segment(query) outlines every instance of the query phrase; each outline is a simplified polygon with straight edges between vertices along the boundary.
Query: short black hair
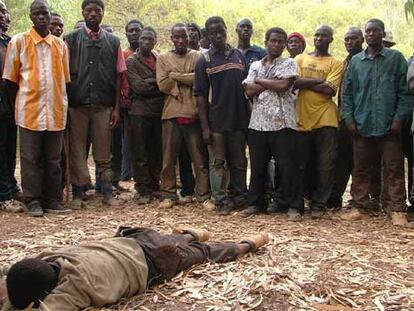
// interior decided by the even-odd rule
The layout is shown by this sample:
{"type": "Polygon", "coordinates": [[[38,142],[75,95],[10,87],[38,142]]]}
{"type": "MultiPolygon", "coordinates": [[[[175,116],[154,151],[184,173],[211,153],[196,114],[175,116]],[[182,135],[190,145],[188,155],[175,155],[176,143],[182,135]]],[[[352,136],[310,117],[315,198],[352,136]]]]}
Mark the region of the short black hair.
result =
{"type": "Polygon", "coordinates": [[[227,30],[227,27],[223,18],[219,16],[212,16],[207,19],[205,23],[205,28],[208,34],[208,28],[211,24],[222,23],[227,30]]]}
{"type": "Polygon", "coordinates": [[[36,0],[32,1],[32,2],[30,6],[30,11],[34,10],[33,9],[33,6],[38,3],[42,3],[43,4],[50,10],[50,8],[49,3],[45,0],[36,0]]]}
{"type": "Polygon", "coordinates": [[[269,29],[268,29],[265,34],[265,41],[268,41],[272,33],[282,34],[286,42],[288,36],[285,30],[279,27],[273,27],[269,29]]]}
{"type": "Polygon", "coordinates": [[[84,10],[86,6],[90,4],[96,4],[102,8],[103,10],[105,9],[105,5],[103,0],[83,0],[81,7],[83,11],[83,8],[84,10]]]}
{"type": "Polygon", "coordinates": [[[349,27],[345,34],[345,35],[350,32],[355,33],[359,36],[359,37],[364,38],[363,33],[360,28],[355,26],[350,26],[352,27],[349,27]]]}
{"type": "Polygon", "coordinates": [[[249,18],[245,17],[240,20],[239,21],[236,26],[236,28],[240,26],[239,25],[243,22],[247,22],[250,23],[253,27],[253,23],[249,18]]]}
{"type": "Polygon", "coordinates": [[[12,306],[18,309],[24,309],[29,306],[33,301],[34,307],[37,309],[40,303],[58,284],[58,273],[50,264],[43,260],[35,258],[26,258],[14,264],[10,269],[7,274],[6,282],[8,297],[12,306]]]}
{"type": "Polygon", "coordinates": [[[196,29],[198,33],[200,38],[201,38],[201,32],[200,28],[196,23],[190,22],[191,23],[187,23],[186,26],[189,27],[194,28],[196,29]]]}
{"type": "Polygon", "coordinates": [[[156,39],[157,37],[157,33],[154,28],[150,26],[148,26],[144,27],[141,31],[141,35],[144,31],[152,32],[154,35],[156,39]]]}
{"type": "Polygon", "coordinates": [[[366,29],[366,25],[369,23],[377,23],[384,32],[385,32],[385,25],[383,21],[379,19],[375,18],[371,18],[373,19],[368,20],[365,25],[365,27],[366,29]]]}
{"type": "Polygon", "coordinates": [[[182,22],[178,23],[175,23],[171,28],[171,35],[176,27],[177,28],[181,27],[185,28],[188,26],[184,23],[180,23],[182,22]]]}
{"type": "Polygon", "coordinates": [[[128,26],[134,23],[136,23],[140,25],[142,29],[143,27],[144,29],[144,25],[140,20],[136,19],[132,19],[128,21],[125,27],[125,32],[127,32],[128,26]]]}
{"type": "Polygon", "coordinates": [[[59,13],[53,12],[49,15],[51,15],[51,17],[58,17],[62,18],[62,17],[59,13]]]}

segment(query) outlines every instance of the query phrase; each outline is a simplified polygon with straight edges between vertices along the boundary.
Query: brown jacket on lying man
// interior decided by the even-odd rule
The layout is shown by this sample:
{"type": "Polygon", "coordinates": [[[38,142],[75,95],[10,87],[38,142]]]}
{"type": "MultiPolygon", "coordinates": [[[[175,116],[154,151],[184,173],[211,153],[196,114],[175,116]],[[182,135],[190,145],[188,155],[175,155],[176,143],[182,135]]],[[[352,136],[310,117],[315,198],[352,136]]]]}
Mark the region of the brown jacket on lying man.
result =
{"type": "MultiPolygon", "coordinates": [[[[199,230],[188,228],[175,228],[172,235],[162,235],[151,229],[142,228],[120,227],[115,237],[99,241],[86,243],[51,252],[44,252],[34,257],[27,258],[14,264],[7,273],[6,281],[7,297],[2,310],[17,310],[31,307],[46,311],[66,311],[81,310],[88,307],[101,307],[115,303],[122,298],[128,298],[144,292],[148,287],[169,280],[180,272],[193,266],[207,261],[224,262],[235,260],[238,256],[257,249],[269,242],[267,233],[263,233],[244,239],[240,243],[230,242],[208,244],[204,243],[209,237],[209,233],[205,230],[199,230]]],[[[0,290],[4,288],[4,284],[0,284],[0,290]]]]}

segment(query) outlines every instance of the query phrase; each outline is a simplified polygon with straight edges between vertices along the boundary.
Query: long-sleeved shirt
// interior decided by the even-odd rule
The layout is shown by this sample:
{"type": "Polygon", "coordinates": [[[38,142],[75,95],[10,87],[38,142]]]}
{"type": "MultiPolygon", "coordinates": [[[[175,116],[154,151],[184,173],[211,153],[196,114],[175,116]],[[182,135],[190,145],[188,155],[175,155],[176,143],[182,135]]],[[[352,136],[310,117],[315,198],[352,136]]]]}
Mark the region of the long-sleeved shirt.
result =
{"type": "MultiPolygon", "coordinates": [[[[122,298],[129,298],[146,290],[148,274],[148,266],[142,248],[132,238],[111,238],[100,241],[87,243],[52,252],[43,252],[35,257],[56,264],[60,267],[58,286],[42,301],[39,310],[44,311],[67,311],[82,310],[88,307],[101,307],[118,302],[122,298]]],[[[12,310],[8,302],[3,306],[3,310],[12,310]]]]}
{"type": "Polygon", "coordinates": [[[352,58],[346,75],[343,94],[342,95],[342,117],[347,125],[355,122],[360,135],[366,137],[381,137],[388,133],[393,121],[398,121],[402,122],[412,111],[413,98],[408,92],[407,79],[407,64],[402,54],[398,51],[384,47],[374,59],[369,58],[366,50],[359,53],[352,58]]]}
{"type": "Polygon", "coordinates": [[[163,93],[167,94],[162,115],[162,119],[183,118],[198,118],[198,111],[196,99],[193,94],[193,85],[195,76],[194,72],[196,64],[201,55],[198,51],[193,50],[189,50],[185,55],[179,55],[171,51],[159,56],[157,62],[156,75],[159,88],[163,93]]]}
{"type": "MultiPolygon", "coordinates": [[[[159,89],[155,81],[156,75],[155,70],[149,66],[139,54],[135,53],[127,59],[126,63],[127,65],[127,75],[130,92],[129,93],[132,103],[128,114],[155,117],[160,117],[163,109],[165,96],[159,89]]],[[[152,56],[156,59],[156,55],[153,52],[152,56]]]]}

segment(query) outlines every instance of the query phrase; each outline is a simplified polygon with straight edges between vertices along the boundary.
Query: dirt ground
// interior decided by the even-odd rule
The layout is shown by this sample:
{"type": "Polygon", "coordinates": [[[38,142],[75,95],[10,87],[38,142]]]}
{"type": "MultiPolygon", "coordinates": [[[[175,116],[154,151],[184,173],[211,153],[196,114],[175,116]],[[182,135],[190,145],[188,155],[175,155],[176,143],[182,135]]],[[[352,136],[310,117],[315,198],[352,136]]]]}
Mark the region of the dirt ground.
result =
{"type": "MultiPolygon", "coordinates": [[[[92,194],[88,202],[88,208],[65,216],[48,215],[39,219],[31,218],[22,213],[0,212],[0,262],[3,267],[27,255],[34,254],[45,249],[53,249],[86,241],[112,236],[119,225],[125,225],[149,227],[168,233],[175,225],[186,225],[208,229],[211,233],[211,240],[239,240],[244,236],[260,231],[268,231],[271,236],[270,244],[255,254],[246,256],[233,263],[223,264],[208,263],[181,274],[170,282],[131,299],[109,307],[105,310],[353,310],[414,310],[414,230],[392,227],[385,216],[351,223],[339,220],[337,214],[326,215],[323,220],[311,220],[307,214],[303,222],[289,222],[285,215],[271,216],[266,215],[243,218],[236,213],[229,216],[220,216],[195,204],[176,206],[169,210],[159,210],[154,203],[141,208],[132,203],[132,193],[124,193],[119,198],[123,203],[121,207],[108,209],[100,207],[100,198],[92,194]]],[[[132,188],[133,184],[129,182],[122,185],[132,188]]]]}

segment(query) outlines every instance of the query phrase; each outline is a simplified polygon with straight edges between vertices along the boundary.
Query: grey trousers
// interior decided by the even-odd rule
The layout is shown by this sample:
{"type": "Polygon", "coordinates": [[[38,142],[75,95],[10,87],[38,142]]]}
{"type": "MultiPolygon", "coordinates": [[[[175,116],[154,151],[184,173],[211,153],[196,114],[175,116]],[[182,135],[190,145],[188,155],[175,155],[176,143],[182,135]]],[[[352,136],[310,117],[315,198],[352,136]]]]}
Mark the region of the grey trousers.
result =
{"type": "Polygon", "coordinates": [[[62,173],[60,165],[63,142],[63,131],[33,131],[19,127],[20,141],[21,172],[22,184],[22,188],[27,204],[34,200],[39,200],[48,202],[53,201],[60,201],[61,197],[61,187],[62,173]]]}

